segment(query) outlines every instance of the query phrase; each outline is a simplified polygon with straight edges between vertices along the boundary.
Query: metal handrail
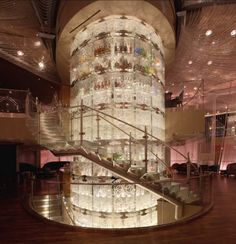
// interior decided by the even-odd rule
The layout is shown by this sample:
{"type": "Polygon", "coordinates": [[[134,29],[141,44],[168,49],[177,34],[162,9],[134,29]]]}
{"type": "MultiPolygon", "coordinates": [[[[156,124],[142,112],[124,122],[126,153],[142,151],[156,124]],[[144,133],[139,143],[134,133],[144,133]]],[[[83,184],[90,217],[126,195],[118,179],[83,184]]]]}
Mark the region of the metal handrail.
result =
{"type": "MultiPolygon", "coordinates": [[[[195,176],[190,178],[193,184],[191,184],[187,179],[179,179],[174,182],[184,182],[188,184],[190,190],[192,189],[195,194],[198,196],[194,198],[192,202],[197,201],[197,204],[201,207],[197,211],[192,213],[191,215],[183,216],[179,215],[182,211],[183,204],[175,206],[175,216],[178,216],[169,223],[168,221],[167,225],[175,222],[177,223],[191,219],[192,219],[202,214],[211,209],[213,203],[212,178],[212,174],[208,174],[201,176],[195,176]],[[207,184],[204,184],[205,180],[207,184]]],[[[62,217],[66,215],[68,217],[61,223],[74,226],[81,226],[77,224],[74,218],[74,212],[72,211],[76,206],[82,209],[84,209],[88,212],[97,211],[89,208],[87,210],[86,207],[78,205],[74,205],[73,201],[67,203],[70,210],[71,211],[67,210],[66,206],[62,200],[61,208],[64,208],[65,213],[62,217]]],[[[101,187],[104,185],[110,185],[114,190],[113,186],[120,185],[126,185],[124,184],[131,185],[135,185],[136,183],[123,182],[117,183],[118,182],[104,183],[72,182],[69,183],[72,185],[83,185],[92,186],[100,185],[101,187]]],[[[32,203],[28,205],[35,213],[42,214],[34,208],[32,204],[34,201],[34,196],[42,196],[43,189],[39,189],[39,191],[36,190],[30,198],[29,191],[24,192],[28,194],[22,200],[28,203],[32,203]]],[[[38,179],[46,182],[45,187],[48,184],[68,184],[68,182],[61,181],[57,180],[52,180],[38,179]]],[[[165,199],[165,196],[168,196],[168,192],[165,191],[167,185],[163,184],[163,188],[160,192],[160,196],[165,199]]],[[[160,183],[173,182],[173,179],[167,179],[165,180],[160,180],[155,183],[160,183]]],[[[30,177],[28,180],[37,183],[37,178],[30,177]]],[[[58,193],[63,198],[63,191],[58,193]]],[[[50,219],[50,215],[46,216],[42,215],[46,218],[50,219]]],[[[163,225],[163,223],[161,222],[156,225],[163,225]]],[[[139,183],[136,185],[141,185],[146,183],[139,183]]],[[[53,190],[58,187],[50,187],[53,190]]],[[[48,194],[55,194],[53,192],[48,192],[48,194]]],[[[145,211],[145,209],[137,211],[145,211]]],[[[156,209],[156,206],[152,207],[156,209]]],[[[124,213],[122,210],[120,213],[124,213]]],[[[171,203],[174,205],[176,203],[171,203]]],[[[166,211],[170,210],[168,208],[166,211]]],[[[189,203],[186,204],[191,204],[191,202],[189,203]]]]}
{"type": "MultiPolygon", "coordinates": [[[[102,182],[97,182],[99,183],[93,182],[70,182],[71,185],[144,185],[148,183],[152,183],[153,181],[142,182],[138,181],[128,182],[117,182],[115,181],[110,183],[102,182]]],[[[155,180],[155,183],[159,183],[174,182],[183,182],[188,183],[190,179],[191,180],[200,179],[211,177],[213,174],[210,172],[202,175],[196,176],[192,176],[188,179],[184,178],[175,179],[169,178],[159,180],[155,180]]],[[[68,182],[61,181],[57,180],[43,180],[48,184],[67,184],[68,182]]],[[[29,179],[32,181],[33,181],[37,180],[34,178],[29,179]]]]}
{"type": "Polygon", "coordinates": [[[71,216],[71,215],[68,210],[63,200],[64,199],[61,199],[62,203],[64,209],[72,224],[75,226],[76,224],[72,217],[71,216]]]}
{"type": "MultiPolygon", "coordinates": [[[[140,142],[138,142],[138,140],[133,137],[118,126],[115,125],[110,121],[99,115],[97,115],[105,121],[107,122],[116,128],[124,133],[130,137],[132,141],[140,145],[144,145],[140,142]]],[[[157,160],[159,160],[167,169],[172,176],[173,174],[173,173],[169,168],[167,164],[155,154],[152,150],[148,149],[149,152],[157,158],[157,160]]],[[[158,163],[156,162],[155,162],[156,164],[158,163]]]]}
{"type": "MultiPolygon", "coordinates": [[[[191,161],[188,154],[186,157],[183,153],[182,153],[176,149],[166,143],[155,136],[131,124],[113,116],[109,114],[103,112],[97,109],[89,107],[90,106],[84,105],[83,104],[83,100],[81,100],[81,105],[73,106],[69,107],[61,107],[60,103],[58,107],[60,107],[63,109],[59,111],[61,112],[64,109],[73,109],[78,108],[78,112],[82,115],[79,116],[83,118],[83,111],[86,109],[93,111],[95,111],[99,116],[101,118],[109,123],[111,123],[111,122],[100,115],[101,114],[105,116],[109,117],[126,125],[137,130],[154,139],[161,144],[170,149],[176,152],[180,155],[186,160],[189,165],[192,165],[197,171],[197,167],[191,161]]],[[[154,153],[150,150],[149,150],[166,168],[168,172],[170,172],[171,176],[174,173],[170,170],[169,166],[154,153]]],[[[83,142],[83,133],[81,129],[81,139],[83,142]]],[[[124,132],[122,129],[117,126],[116,127],[124,132]]],[[[37,107],[41,106],[39,105],[41,104],[37,104],[37,107]]],[[[133,138],[133,140],[134,140],[136,141],[137,140],[133,138]]],[[[124,133],[127,134],[129,133],[124,133]]]]}
{"type": "MultiPolygon", "coordinates": [[[[129,123],[115,117],[109,114],[103,112],[97,109],[92,108],[86,105],[82,105],[82,107],[83,107],[96,112],[100,114],[102,114],[111,118],[122,123],[131,127],[143,133],[145,133],[145,131],[129,123]]],[[[173,150],[179,154],[185,159],[188,160],[188,157],[183,154],[176,149],[172,147],[166,143],[162,141],[158,138],[147,132],[147,135],[151,137],[156,140],[161,144],[172,150],[173,150]]],[[[67,107],[68,108],[81,108],[81,105],[77,105],[79,106],[67,107]]]]}

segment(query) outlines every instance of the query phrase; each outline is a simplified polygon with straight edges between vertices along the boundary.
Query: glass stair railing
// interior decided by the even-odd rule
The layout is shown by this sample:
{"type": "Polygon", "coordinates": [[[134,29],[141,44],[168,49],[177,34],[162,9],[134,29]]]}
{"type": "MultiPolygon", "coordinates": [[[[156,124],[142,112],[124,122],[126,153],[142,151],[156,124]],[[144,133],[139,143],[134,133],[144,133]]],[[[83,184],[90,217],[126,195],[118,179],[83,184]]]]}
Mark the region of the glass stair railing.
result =
{"type": "MultiPolygon", "coordinates": [[[[143,130],[128,123],[103,112],[86,106],[79,106],[75,108],[63,108],[59,107],[51,110],[44,111],[40,108],[34,116],[29,117],[28,124],[31,124],[31,130],[38,139],[38,143],[44,146],[53,152],[56,156],[79,155],[101,166],[127,182],[134,183],[166,200],[178,208],[182,208],[183,204],[192,204],[197,203],[202,199],[191,190],[188,185],[182,187],[181,183],[175,180],[169,181],[173,176],[172,172],[158,153],[154,152],[158,146],[171,148],[166,144],[148,132],[146,128],[143,130]],[[121,145],[127,149],[126,155],[121,156],[115,152],[116,145],[111,145],[112,143],[108,139],[100,137],[99,129],[99,121],[102,120],[107,123],[115,129],[123,132],[126,137],[117,140],[121,145]],[[91,111],[90,116],[94,124],[97,124],[97,129],[93,138],[86,138],[83,131],[84,127],[83,120],[85,115],[83,113],[87,110],[91,111]],[[73,134],[72,121],[78,118],[80,130],[78,132],[79,137],[75,138],[73,134]],[[143,150],[143,159],[139,159],[135,158],[133,147],[139,150],[143,150]],[[127,133],[124,127],[127,129],[127,127],[131,128],[133,132],[137,131],[142,135],[135,139],[130,133],[127,133]],[[124,125],[123,127],[117,126],[114,121],[118,121],[124,125]],[[108,145],[112,148],[112,152],[108,152],[108,145]]],[[[188,158],[177,151],[182,156],[188,161],[188,158]]]]}

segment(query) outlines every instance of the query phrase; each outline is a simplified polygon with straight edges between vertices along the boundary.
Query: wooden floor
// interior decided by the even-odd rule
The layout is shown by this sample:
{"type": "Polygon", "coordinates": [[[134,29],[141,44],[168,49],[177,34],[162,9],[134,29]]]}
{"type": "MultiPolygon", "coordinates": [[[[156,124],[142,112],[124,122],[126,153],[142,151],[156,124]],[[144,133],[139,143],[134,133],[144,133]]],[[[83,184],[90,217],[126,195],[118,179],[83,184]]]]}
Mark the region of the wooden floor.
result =
{"type": "Polygon", "coordinates": [[[36,217],[28,214],[21,206],[19,198],[16,193],[10,193],[0,196],[0,243],[69,243],[88,244],[92,243],[101,244],[117,244],[134,244],[177,243],[186,244],[198,243],[216,244],[220,243],[227,244],[236,244],[236,179],[219,176],[214,178],[214,195],[215,201],[214,208],[207,214],[197,219],[187,223],[176,226],[167,227],[160,229],[140,231],[98,231],[80,230],[51,224],[47,222],[43,222],[36,217]]]}

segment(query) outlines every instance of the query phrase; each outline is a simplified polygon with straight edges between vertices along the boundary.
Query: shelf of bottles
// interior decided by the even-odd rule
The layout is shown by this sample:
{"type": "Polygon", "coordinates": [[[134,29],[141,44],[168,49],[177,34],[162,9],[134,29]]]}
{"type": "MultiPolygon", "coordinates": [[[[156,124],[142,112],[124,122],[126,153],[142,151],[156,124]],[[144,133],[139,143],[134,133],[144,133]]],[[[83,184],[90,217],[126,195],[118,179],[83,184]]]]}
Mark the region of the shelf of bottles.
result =
{"type": "MultiPolygon", "coordinates": [[[[165,139],[164,131],[165,127],[164,118],[164,72],[163,49],[161,39],[152,27],[140,20],[129,16],[109,16],[109,17],[96,21],[77,33],[71,47],[71,82],[72,86],[71,95],[71,105],[79,105],[82,98],[85,105],[100,109],[111,114],[115,117],[128,121],[132,124],[143,129],[147,125],[147,130],[158,136],[161,140],[165,139]]],[[[104,139],[117,139],[122,138],[122,133],[112,133],[111,128],[101,124],[101,131],[104,130],[104,139]]],[[[94,140],[96,136],[87,128],[85,128],[85,139],[94,140]]],[[[78,135],[78,121],[74,121],[74,136],[78,135]]],[[[135,138],[143,137],[143,134],[136,132],[135,138]]],[[[85,122],[91,129],[91,122],[89,118],[85,122]]]]}
{"type": "MultiPolygon", "coordinates": [[[[146,126],[147,131],[163,141],[165,140],[164,76],[165,71],[162,41],[156,30],[146,23],[134,17],[117,15],[104,18],[92,23],[77,33],[71,46],[70,76],[71,84],[71,106],[80,105],[83,99],[83,104],[113,116],[143,130],[146,126]]],[[[107,202],[107,207],[101,202],[101,206],[107,209],[101,209],[91,203],[98,202],[98,195],[95,188],[87,193],[80,189],[74,189],[73,204],[78,216],[77,221],[81,221],[81,214],[88,218],[85,222],[79,224],[86,226],[97,226],[90,218],[101,212],[110,212],[109,220],[117,223],[108,226],[119,226],[120,221],[132,221],[125,226],[135,227],[135,225],[148,226],[143,219],[147,218],[147,222],[152,224],[157,222],[155,206],[157,201],[151,193],[143,191],[136,187],[130,196],[118,197],[125,208],[117,210],[114,204],[115,195],[114,188],[107,189],[103,188],[102,193],[106,197],[99,196],[101,201],[107,202]],[[142,202],[141,198],[150,203],[149,207],[145,205],[138,207],[137,202],[142,202]],[[123,217],[123,212],[129,212],[130,209],[130,218],[123,217]],[[95,214],[82,214],[86,211],[95,214]],[[118,215],[122,218],[115,222],[118,215]],[[129,198],[130,205],[125,204],[129,198]],[[143,220],[131,222],[138,218],[143,220]],[[150,209],[143,214],[144,209],[150,209]],[[111,198],[113,203],[108,204],[111,198]]],[[[83,114],[83,140],[100,143],[99,154],[103,157],[112,159],[119,163],[127,162],[135,168],[143,168],[145,155],[143,143],[144,139],[144,133],[117,120],[106,117],[110,123],[102,119],[99,120],[99,136],[98,132],[98,122],[92,110],[85,110],[83,114]],[[130,135],[138,142],[130,144],[130,135]]],[[[148,149],[154,153],[148,153],[147,171],[161,173],[164,169],[162,165],[156,163],[157,159],[155,155],[164,161],[164,147],[148,136],[148,149]]],[[[80,115],[71,117],[71,140],[80,140],[80,115]]],[[[84,165],[88,172],[91,168],[87,160],[81,158],[79,165],[84,165]]],[[[100,176],[104,176],[109,173],[105,170],[100,176]]],[[[86,175],[97,176],[96,174],[83,173],[86,175]]]]}
{"type": "Polygon", "coordinates": [[[101,228],[119,228],[136,227],[157,225],[157,203],[158,197],[135,184],[126,183],[122,180],[112,176],[112,173],[99,166],[92,163],[86,159],[80,157],[76,157],[77,162],[75,161],[72,166],[72,170],[74,174],[74,183],[84,183],[82,184],[72,184],[71,190],[72,194],[71,201],[73,212],[73,218],[77,225],[81,226],[101,228]]]}

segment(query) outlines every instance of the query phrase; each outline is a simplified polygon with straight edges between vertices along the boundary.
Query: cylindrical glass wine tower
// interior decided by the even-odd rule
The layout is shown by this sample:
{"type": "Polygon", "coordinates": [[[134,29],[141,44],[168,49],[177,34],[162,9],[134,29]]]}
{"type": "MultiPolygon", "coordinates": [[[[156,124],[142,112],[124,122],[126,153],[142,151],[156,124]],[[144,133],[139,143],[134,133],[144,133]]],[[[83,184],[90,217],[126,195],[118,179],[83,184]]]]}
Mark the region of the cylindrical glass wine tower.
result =
{"type": "MultiPolygon", "coordinates": [[[[94,108],[142,129],[164,141],[165,137],[164,100],[164,65],[162,41],[157,32],[148,24],[134,17],[113,15],[92,23],[77,33],[71,47],[70,79],[72,87],[71,92],[71,106],[80,105],[82,99],[84,105],[94,108]]],[[[94,111],[85,110],[83,116],[83,124],[84,140],[101,145],[99,153],[105,157],[125,163],[126,162],[136,167],[144,167],[145,152],[143,144],[144,133],[116,120],[104,116],[109,122],[102,119],[96,120],[94,111]],[[137,143],[129,143],[130,136],[136,139],[137,143]]],[[[110,220],[113,224],[101,227],[122,227],[118,220],[116,226],[112,220],[123,216],[124,212],[130,212],[130,218],[123,218],[123,222],[127,221],[126,227],[144,226],[156,224],[157,220],[155,207],[156,199],[150,192],[144,191],[144,195],[152,200],[148,200],[144,197],[137,200],[141,195],[139,186],[124,186],[123,192],[126,187],[133,193],[127,193],[126,198],[120,193],[120,199],[124,201],[130,196],[133,200],[128,208],[115,208],[114,203],[114,189],[103,189],[104,195],[97,189],[84,188],[72,189],[74,193],[73,202],[77,207],[95,213],[88,215],[81,210],[80,214],[89,218],[99,218],[101,210],[98,206],[94,207],[93,202],[98,203],[98,199],[94,200],[94,196],[104,200],[104,211],[113,214],[110,220]],[[92,206],[78,200],[79,195],[82,199],[87,197],[92,206]],[[146,215],[147,221],[137,221],[136,211],[140,217],[146,215]],[[143,209],[151,209],[143,214],[143,209]]],[[[148,153],[147,172],[161,172],[163,169],[161,164],[157,164],[155,155],[164,160],[164,149],[162,145],[148,136],[148,149],[154,153],[148,153]]],[[[111,177],[112,173],[81,158],[77,158],[79,162],[74,164],[74,174],[78,170],[79,174],[85,174],[92,177],[98,176],[111,177]]],[[[72,131],[71,140],[80,140],[80,116],[74,116],[72,123],[72,131]]],[[[80,225],[95,227],[102,226],[96,221],[85,220],[82,224],[80,215],[80,225]]]]}

